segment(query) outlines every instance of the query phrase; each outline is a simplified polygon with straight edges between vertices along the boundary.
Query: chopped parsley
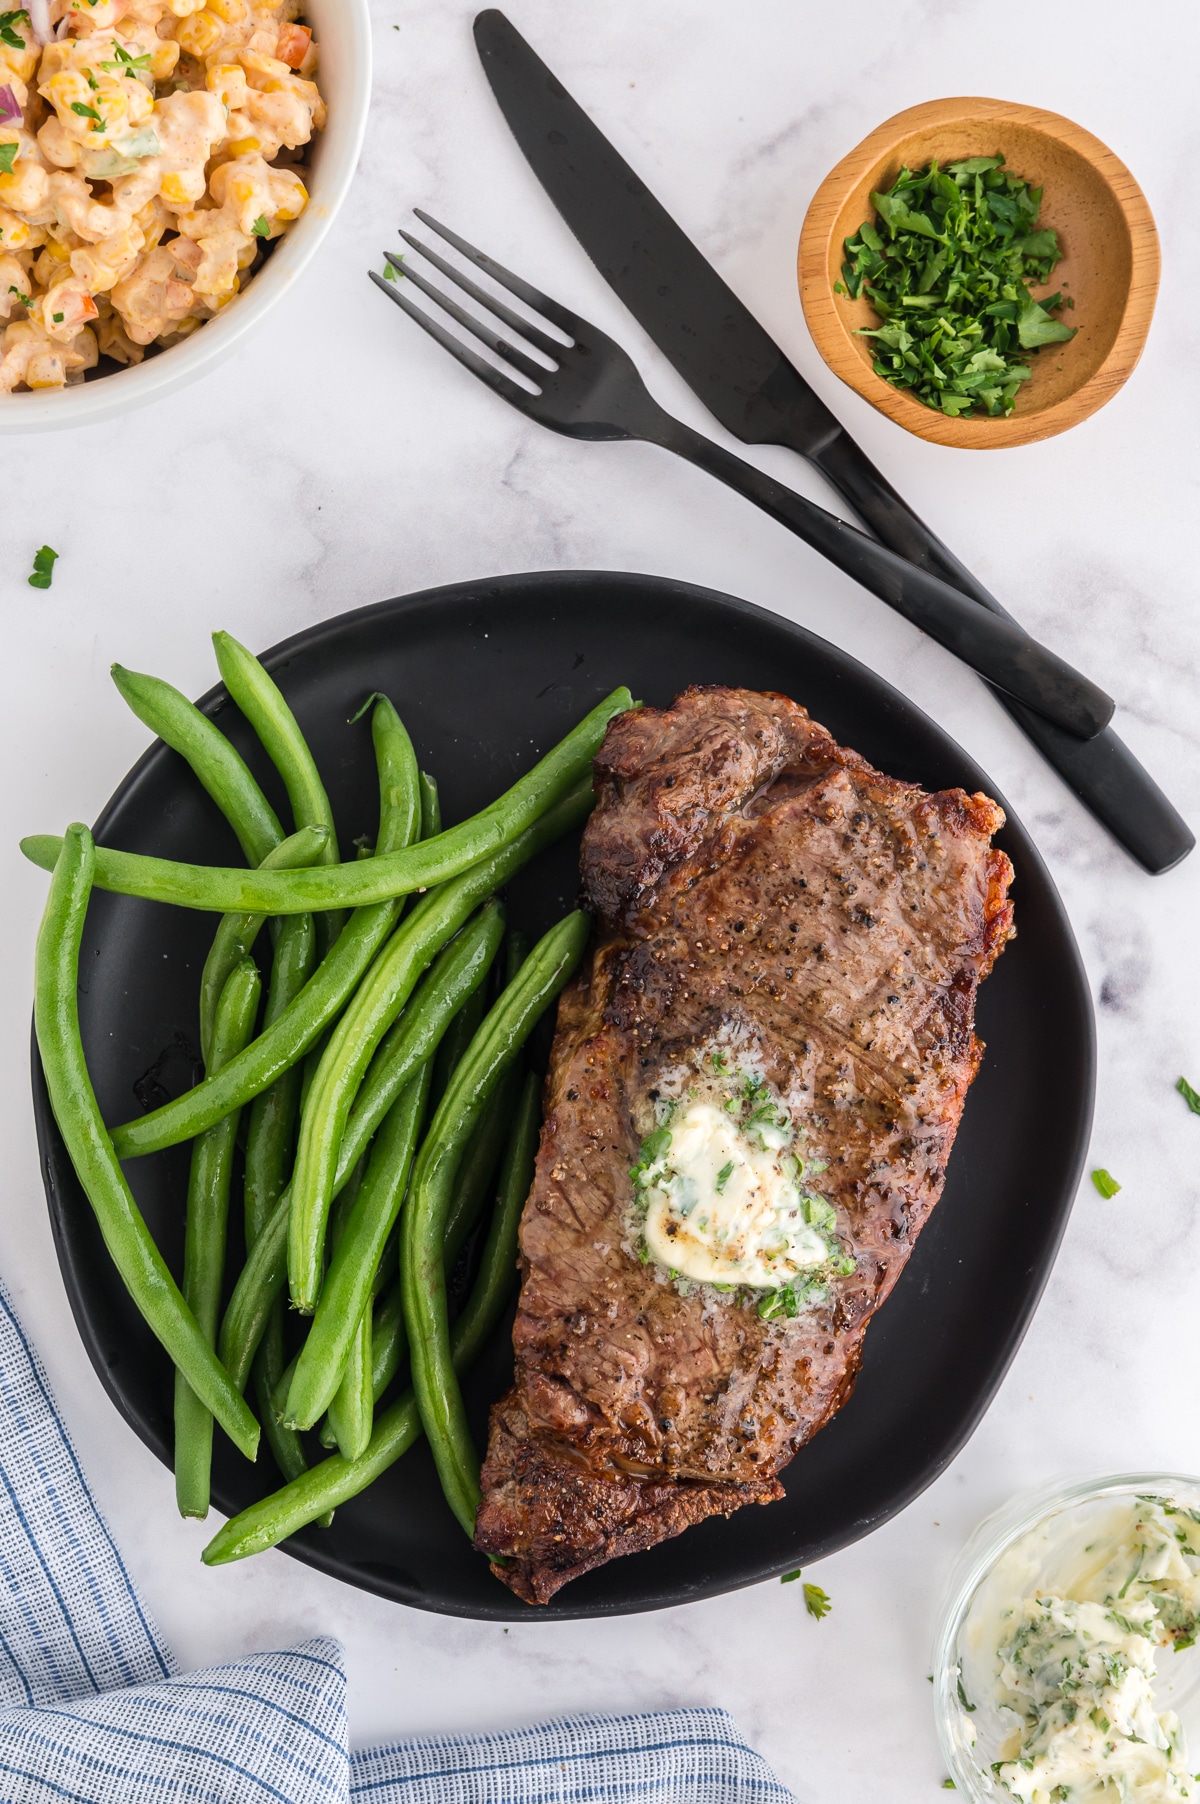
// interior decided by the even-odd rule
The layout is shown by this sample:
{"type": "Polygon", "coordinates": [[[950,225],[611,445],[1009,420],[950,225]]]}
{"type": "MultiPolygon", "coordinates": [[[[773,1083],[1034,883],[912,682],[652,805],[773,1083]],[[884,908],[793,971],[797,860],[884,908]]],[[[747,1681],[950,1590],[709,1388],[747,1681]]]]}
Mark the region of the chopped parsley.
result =
{"type": "Polygon", "coordinates": [[[103,130],[105,122],[102,116],[95,108],[80,101],[70,102],[70,110],[78,116],[88,119],[91,123],[91,129],[96,131],[103,130]]]}
{"type": "Polygon", "coordinates": [[[639,1150],[638,1161],[630,1170],[630,1176],[636,1189],[645,1188],[649,1171],[670,1147],[671,1135],[669,1128],[661,1127],[650,1134],[641,1144],[639,1150]]]}
{"type": "Polygon", "coordinates": [[[0,144],[0,172],[11,176],[19,145],[15,140],[0,144]]]}
{"type": "Polygon", "coordinates": [[[1191,1111],[1196,1114],[1200,1114],[1200,1096],[1182,1075],[1178,1080],[1175,1087],[1183,1097],[1191,1111]]]}
{"type": "Polygon", "coordinates": [[[715,1182],[715,1187],[718,1194],[723,1194],[727,1183],[734,1170],[734,1160],[729,1160],[718,1173],[715,1182]]]}
{"type": "Polygon", "coordinates": [[[20,37],[15,29],[16,24],[22,20],[29,26],[29,16],[26,8],[0,12],[0,41],[11,48],[23,50],[27,48],[25,40],[20,37]]]}
{"type": "Polygon", "coordinates": [[[1116,1195],[1122,1188],[1119,1182],[1115,1180],[1109,1172],[1103,1168],[1098,1168],[1092,1171],[1091,1175],[1094,1186],[1101,1196],[1108,1199],[1116,1195]]]}
{"type": "Polygon", "coordinates": [[[850,299],[865,296],[883,323],[860,332],[875,342],[874,372],[931,408],[953,417],[977,411],[996,418],[1011,414],[1019,387],[1033,374],[1024,354],[1071,339],[1076,330],[1051,317],[1065,304],[1061,292],[1035,300],[1027,284],[1046,284],[1062,255],[1055,229],[1037,227],[1043,192],[1004,170],[1003,155],[972,157],[942,169],[936,161],[916,171],[904,167],[891,189],[871,194],[877,217],[845,241],[844,284],[850,299]]]}
{"type": "Polygon", "coordinates": [[[957,1789],[955,1781],[952,1778],[948,1777],[941,1782],[941,1789],[957,1789]]]}
{"type": "Polygon", "coordinates": [[[262,238],[269,236],[270,228],[267,220],[265,216],[260,214],[253,224],[251,229],[253,235],[262,238]]]}
{"type": "Polygon", "coordinates": [[[398,267],[399,259],[394,262],[392,259],[386,259],[383,274],[385,280],[396,281],[403,278],[403,271],[398,267]]]}
{"type": "Polygon", "coordinates": [[[830,1612],[832,1606],[829,1597],[821,1587],[805,1582],[803,1589],[807,1613],[819,1622],[830,1612]]]}
{"type": "Polygon", "coordinates": [[[131,55],[121,44],[114,42],[114,60],[102,62],[100,66],[107,71],[117,70],[127,76],[137,76],[141,71],[150,69],[151,53],[135,56],[131,55]]]}
{"type": "Polygon", "coordinates": [[[57,312],[52,315],[53,324],[63,323],[64,315],[62,312],[57,312]]]}
{"type": "Polygon", "coordinates": [[[44,544],[35,554],[33,561],[33,571],[28,580],[29,585],[41,589],[48,589],[51,585],[54,564],[60,554],[44,544]]]}
{"type": "Polygon", "coordinates": [[[27,294],[23,293],[14,285],[10,283],[8,292],[15,295],[20,303],[28,308],[31,304],[31,297],[27,294]]]}
{"type": "Polygon", "coordinates": [[[781,1575],[780,1582],[786,1584],[800,1579],[802,1574],[802,1569],[795,1569],[781,1575]]]}

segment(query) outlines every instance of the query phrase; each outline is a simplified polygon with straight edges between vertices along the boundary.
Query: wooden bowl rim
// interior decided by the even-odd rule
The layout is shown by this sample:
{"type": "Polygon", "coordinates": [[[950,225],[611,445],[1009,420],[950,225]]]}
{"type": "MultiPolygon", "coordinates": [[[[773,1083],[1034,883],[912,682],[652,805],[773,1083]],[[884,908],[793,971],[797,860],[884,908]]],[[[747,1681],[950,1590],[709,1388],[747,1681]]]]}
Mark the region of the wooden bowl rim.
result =
{"type": "Polygon", "coordinates": [[[798,253],[798,272],[802,306],[812,338],[824,360],[839,378],[892,420],[923,440],[966,449],[990,449],[1030,443],[1058,434],[1092,415],[1118,391],[1141,357],[1154,309],[1161,261],[1157,229],[1147,200],[1127,166],[1095,135],[1065,117],[1045,109],[981,97],[954,97],[921,103],[885,120],[835,165],[814,193],[803,222],[798,253]],[[1124,216],[1130,232],[1132,269],[1122,317],[1111,348],[1097,369],[1069,395],[1046,407],[1003,419],[955,419],[927,407],[882,379],[864,362],[842,316],[828,280],[829,242],[845,195],[873,165],[893,151],[915,130],[964,120],[997,119],[1042,132],[1080,155],[1099,174],[1124,216]]]}

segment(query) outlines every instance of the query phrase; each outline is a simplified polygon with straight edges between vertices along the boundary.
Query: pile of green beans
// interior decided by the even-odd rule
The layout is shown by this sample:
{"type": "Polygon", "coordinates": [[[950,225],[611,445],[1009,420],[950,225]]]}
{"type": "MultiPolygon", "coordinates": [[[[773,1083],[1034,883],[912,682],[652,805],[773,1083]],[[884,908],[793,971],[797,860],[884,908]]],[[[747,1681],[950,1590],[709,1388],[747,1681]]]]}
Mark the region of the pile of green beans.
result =
{"type": "Polygon", "coordinates": [[[618,689],[497,801],[459,826],[443,827],[439,797],[389,699],[377,693],[366,701],[380,789],[376,845],[343,864],[330,799],[295,716],[262,663],[226,633],[213,638],[223,682],[279,776],[292,818],[290,834],[226,735],[167,682],[113,666],[114,682],[132,710],[184,760],[230,825],[248,869],[185,865],[97,848],[86,826],[22,842],[27,856],[53,873],[36,956],[35,1026],[50,1100],[66,1146],[123,1284],[175,1365],[175,1476],[180,1513],[203,1518],[209,1507],[214,1422],[253,1461],[262,1430],[284,1486],[222,1528],[202,1556],[215,1566],[270,1547],[359,1493],[425,1433],[451,1510],[471,1536],[479,1497],[479,1457],[468,1429],[459,1381],[496,1325],[515,1279],[517,1225],[531,1179],[540,1118],[538,1078],[524,1065],[527,1038],[579,964],[588,936],[586,917],[569,913],[532,948],[507,924],[500,890],[534,855],[585,819],[592,802],[590,767],[611,718],[634,704],[618,689]],[[198,997],[204,1076],[190,1091],[134,1120],[106,1127],[86,1069],[76,1002],[80,944],[93,886],[219,914],[198,997]],[[191,1141],[181,1282],[171,1276],[135,1204],[119,1162],[191,1141]],[[466,1298],[456,1313],[447,1279],[466,1257],[466,1298]],[[231,1217],[231,1194],[240,1176],[243,1201],[231,1217]]]}

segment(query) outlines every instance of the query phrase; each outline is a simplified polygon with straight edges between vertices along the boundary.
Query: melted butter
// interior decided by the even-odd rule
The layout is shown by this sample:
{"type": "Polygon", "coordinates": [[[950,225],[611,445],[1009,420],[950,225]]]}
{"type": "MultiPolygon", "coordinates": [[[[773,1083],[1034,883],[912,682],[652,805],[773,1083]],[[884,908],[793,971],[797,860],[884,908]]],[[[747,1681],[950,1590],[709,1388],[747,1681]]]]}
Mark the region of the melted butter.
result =
{"type": "Polygon", "coordinates": [[[693,1101],[684,1105],[670,1124],[669,1143],[645,1173],[645,1242],[652,1257],[673,1272],[701,1283],[777,1289],[823,1266],[840,1252],[825,1231],[834,1224],[834,1212],[826,1202],[803,1195],[797,1181],[798,1163],[787,1151],[793,1132],[780,1118],[744,1126],[709,1101],[693,1101]]]}

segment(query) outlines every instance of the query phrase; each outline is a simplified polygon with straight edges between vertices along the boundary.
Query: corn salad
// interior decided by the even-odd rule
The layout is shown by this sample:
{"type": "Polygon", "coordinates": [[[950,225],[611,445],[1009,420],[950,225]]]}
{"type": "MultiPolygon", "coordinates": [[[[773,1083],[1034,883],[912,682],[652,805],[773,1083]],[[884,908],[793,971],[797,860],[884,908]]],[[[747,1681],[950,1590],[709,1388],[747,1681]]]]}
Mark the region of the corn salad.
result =
{"type": "Polygon", "coordinates": [[[104,356],[126,365],[139,362],[148,346],[177,344],[229,303],[249,277],[265,242],[280,236],[307,206],[308,193],[295,167],[326,112],[316,81],[317,51],[310,29],[298,23],[299,0],[32,0],[26,9],[0,12],[0,393],[73,386],[104,356]]]}

